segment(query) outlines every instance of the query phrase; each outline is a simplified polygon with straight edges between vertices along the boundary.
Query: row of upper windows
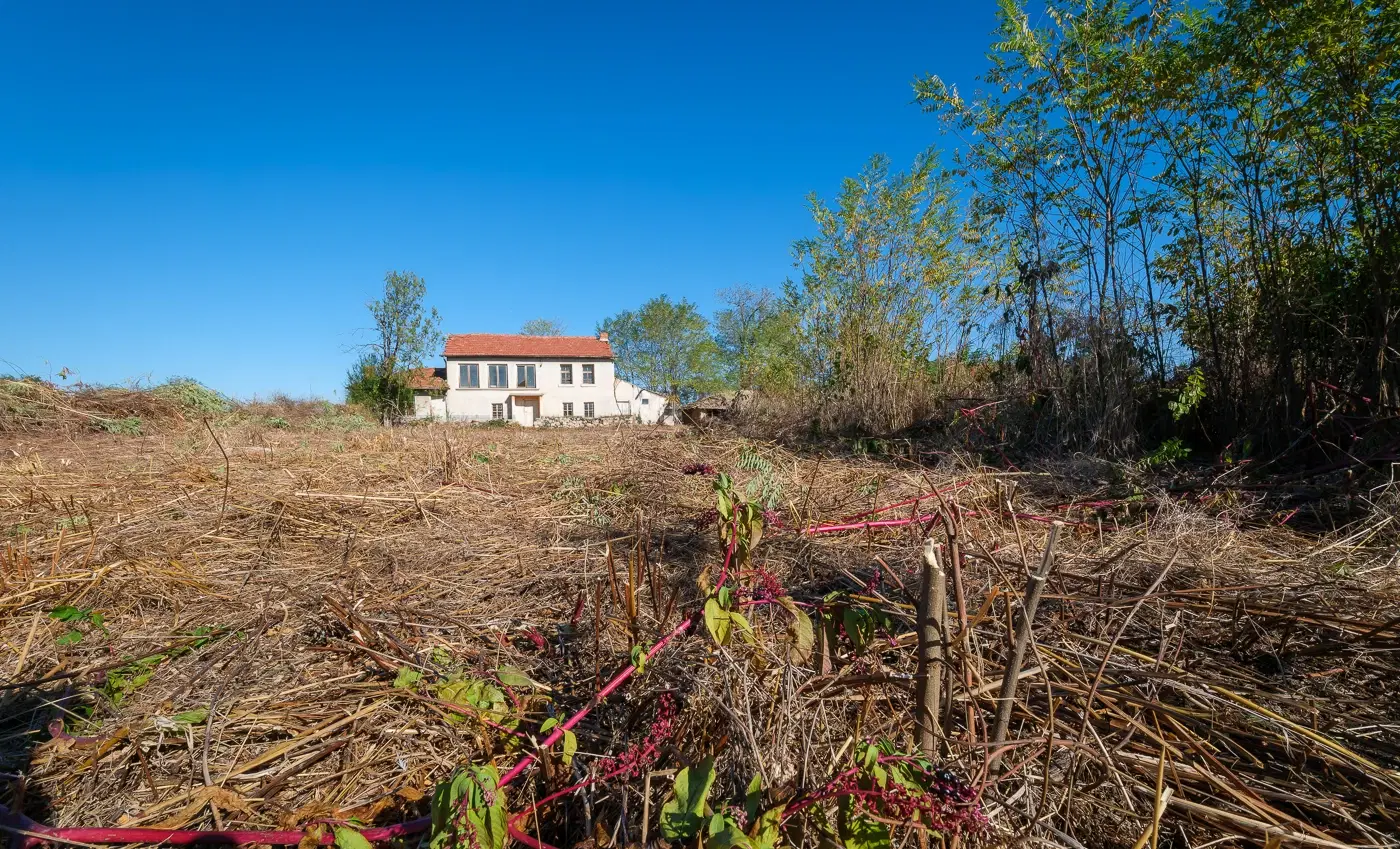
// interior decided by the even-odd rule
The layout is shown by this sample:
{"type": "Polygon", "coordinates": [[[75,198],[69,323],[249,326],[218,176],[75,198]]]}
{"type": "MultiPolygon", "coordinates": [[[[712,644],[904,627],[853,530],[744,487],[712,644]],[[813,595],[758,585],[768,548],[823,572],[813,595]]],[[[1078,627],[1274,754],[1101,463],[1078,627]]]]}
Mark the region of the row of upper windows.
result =
{"type": "MultiPolygon", "coordinates": [[[[509,383],[509,364],[487,364],[488,374],[487,388],[536,388],[536,366],[532,364],[517,364],[515,384],[509,383]]],[[[464,363],[459,365],[457,388],[481,388],[480,365],[475,363],[464,363]]],[[[595,364],[581,364],[581,385],[595,385],[595,364]]],[[[560,385],[574,385],[574,364],[560,364],[560,385]]]]}

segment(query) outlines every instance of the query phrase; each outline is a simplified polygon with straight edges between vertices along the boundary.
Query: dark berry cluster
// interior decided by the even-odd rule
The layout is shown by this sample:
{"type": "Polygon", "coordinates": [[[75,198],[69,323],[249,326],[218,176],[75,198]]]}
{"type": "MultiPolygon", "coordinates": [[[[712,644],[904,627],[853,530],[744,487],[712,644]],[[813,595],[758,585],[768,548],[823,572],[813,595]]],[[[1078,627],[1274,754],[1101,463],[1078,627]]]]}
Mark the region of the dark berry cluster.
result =
{"type": "Polygon", "coordinates": [[[686,475],[692,475],[715,476],[715,469],[713,464],[696,462],[690,463],[682,467],[681,472],[686,475]]]}
{"type": "Polygon", "coordinates": [[[710,508],[700,514],[692,520],[694,525],[698,529],[703,529],[717,524],[720,518],[718,510],[714,508],[710,508]]]}

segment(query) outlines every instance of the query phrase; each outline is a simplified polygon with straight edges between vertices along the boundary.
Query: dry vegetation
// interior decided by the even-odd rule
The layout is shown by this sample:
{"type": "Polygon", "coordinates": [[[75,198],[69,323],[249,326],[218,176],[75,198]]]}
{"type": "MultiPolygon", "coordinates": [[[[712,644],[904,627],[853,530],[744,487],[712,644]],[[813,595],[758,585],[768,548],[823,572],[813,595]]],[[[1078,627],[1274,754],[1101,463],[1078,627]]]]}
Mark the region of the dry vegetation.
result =
{"type": "MultiPolygon", "coordinates": [[[[648,428],[553,432],[481,427],[342,428],[344,413],[292,409],[234,413],[212,422],[173,414],[154,436],[99,433],[72,416],[0,431],[0,803],[52,825],[299,829],[324,820],[384,825],[423,815],[433,787],[466,763],[515,764],[548,715],[575,715],[639,646],[651,646],[701,605],[725,558],[714,521],[715,493],[705,463],[772,505],[760,545],[737,579],[757,640],[718,646],[697,623],[577,726],[578,754],[567,767],[556,749],[508,789],[512,812],[609,765],[628,748],[645,762],[636,775],[594,784],[539,808],[520,829],[557,846],[653,843],[675,769],[717,757],[713,809],[742,803],[751,776],[760,775],[763,805],[796,808],[862,757],[865,740],[913,749],[914,616],[925,533],[955,562],[941,521],[809,535],[800,530],[926,495],[870,520],[938,513],[937,488],[956,515],[962,576],[950,575],[941,765],[979,793],[987,824],[962,842],[1072,846],[1337,845],[1393,846],[1400,829],[1400,612],[1394,527],[1382,513],[1337,533],[1306,536],[1286,528],[1246,489],[1175,497],[1090,462],[1045,473],[974,468],[951,457],[800,453],[730,437],[648,428]],[[989,745],[995,700],[1029,567],[1039,564],[1051,517],[1066,520],[1028,649],[1005,746],[989,745]],[[819,627],[808,650],[783,603],[756,603],[789,594],[819,627]],[[469,682],[488,682],[503,703],[462,691],[469,682]],[[656,715],[667,699],[679,709],[669,734],[656,715]]],[[[814,847],[822,840],[823,802],[787,820],[787,840],[814,847]]],[[[895,842],[919,838],[916,828],[895,827],[895,842]]]]}

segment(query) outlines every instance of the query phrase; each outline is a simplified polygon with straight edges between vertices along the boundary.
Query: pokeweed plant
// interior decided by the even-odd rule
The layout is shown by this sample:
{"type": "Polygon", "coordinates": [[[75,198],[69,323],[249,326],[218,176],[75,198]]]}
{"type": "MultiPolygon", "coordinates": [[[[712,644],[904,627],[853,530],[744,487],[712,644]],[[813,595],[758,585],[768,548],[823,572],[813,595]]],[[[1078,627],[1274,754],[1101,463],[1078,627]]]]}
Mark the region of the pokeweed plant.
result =
{"type": "Polygon", "coordinates": [[[468,765],[448,781],[438,785],[434,792],[431,807],[430,849],[503,849],[507,841],[507,810],[505,789],[498,787],[500,776],[493,765],[468,765]]]}

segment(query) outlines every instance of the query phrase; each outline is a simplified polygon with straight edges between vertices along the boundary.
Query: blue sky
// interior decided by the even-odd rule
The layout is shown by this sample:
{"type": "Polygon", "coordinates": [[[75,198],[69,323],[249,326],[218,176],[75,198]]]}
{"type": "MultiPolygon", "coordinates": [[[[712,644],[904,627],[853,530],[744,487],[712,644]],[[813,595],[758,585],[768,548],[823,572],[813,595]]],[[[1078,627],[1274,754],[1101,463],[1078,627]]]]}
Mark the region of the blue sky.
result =
{"type": "Polygon", "coordinates": [[[512,332],[532,316],[559,317],[573,333],[591,333],[599,320],[663,292],[713,310],[715,291],[738,282],[776,286],[793,271],[789,245],[812,229],[804,198],[812,190],[828,196],[874,152],[887,153],[900,166],[940,138],[936,121],[912,104],[911,81],[931,72],[971,89],[995,24],[992,2],[619,3],[0,2],[0,219],[0,290],[10,310],[0,336],[0,372],[53,373],[66,366],[90,383],[187,375],[242,398],[274,392],[338,398],[345,370],[387,269],[412,270],[423,276],[448,332],[512,332]]]}

